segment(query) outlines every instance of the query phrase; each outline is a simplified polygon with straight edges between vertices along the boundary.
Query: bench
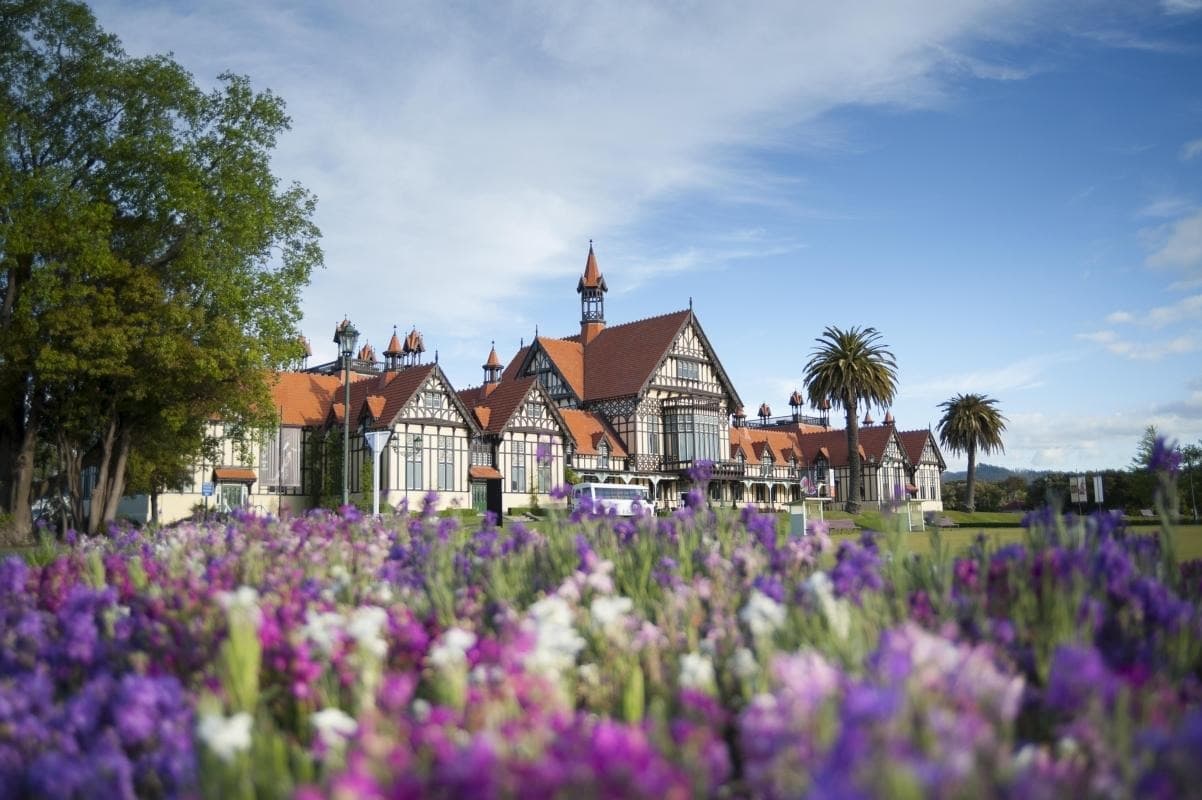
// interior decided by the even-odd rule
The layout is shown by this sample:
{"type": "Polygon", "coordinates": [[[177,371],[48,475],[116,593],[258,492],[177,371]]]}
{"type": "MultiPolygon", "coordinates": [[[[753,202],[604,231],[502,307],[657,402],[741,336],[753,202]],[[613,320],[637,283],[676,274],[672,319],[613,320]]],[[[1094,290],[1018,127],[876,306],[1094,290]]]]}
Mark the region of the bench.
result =
{"type": "Polygon", "coordinates": [[[1139,516],[1146,518],[1154,518],[1156,513],[1151,509],[1141,509],[1139,512],[1139,516]]]}
{"type": "Polygon", "coordinates": [[[840,518],[838,519],[834,519],[826,520],[828,530],[855,530],[857,527],[853,519],[840,518]]]}

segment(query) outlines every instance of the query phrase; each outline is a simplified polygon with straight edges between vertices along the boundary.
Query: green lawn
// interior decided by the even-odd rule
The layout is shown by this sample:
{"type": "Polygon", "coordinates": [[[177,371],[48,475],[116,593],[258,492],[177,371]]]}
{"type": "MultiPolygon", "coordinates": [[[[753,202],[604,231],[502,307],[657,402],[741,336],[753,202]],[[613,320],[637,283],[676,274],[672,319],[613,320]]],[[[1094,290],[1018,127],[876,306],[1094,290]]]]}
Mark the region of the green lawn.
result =
{"type": "MultiPolygon", "coordinates": [[[[1024,528],[1016,527],[977,529],[966,527],[940,529],[939,534],[954,555],[962,553],[973,543],[978,535],[983,535],[997,546],[1024,541],[1024,528]]],[[[1180,525],[1175,528],[1178,561],[1184,561],[1202,558],[1202,525],[1180,525]]],[[[924,554],[930,551],[930,540],[928,532],[915,531],[905,537],[905,542],[911,551],[924,554]]],[[[832,535],[834,540],[855,539],[860,535],[856,532],[838,532],[832,535]]],[[[1154,525],[1133,529],[1137,532],[1152,535],[1157,529],[1154,525]]]]}

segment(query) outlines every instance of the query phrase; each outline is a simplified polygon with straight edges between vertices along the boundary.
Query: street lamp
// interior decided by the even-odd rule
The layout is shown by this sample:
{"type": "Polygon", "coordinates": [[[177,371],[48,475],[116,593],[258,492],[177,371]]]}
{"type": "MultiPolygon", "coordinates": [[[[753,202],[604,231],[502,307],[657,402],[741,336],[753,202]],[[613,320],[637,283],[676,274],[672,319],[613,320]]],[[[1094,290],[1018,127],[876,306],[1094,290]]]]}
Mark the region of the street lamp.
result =
{"type": "Polygon", "coordinates": [[[340,353],[343,361],[344,381],[344,413],[343,506],[349,505],[349,457],[350,403],[350,370],[351,358],[355,350],[359,333],[348,320],[344,319],[336,329],[334,336],[334,342],[339,345],[340,353]]]}

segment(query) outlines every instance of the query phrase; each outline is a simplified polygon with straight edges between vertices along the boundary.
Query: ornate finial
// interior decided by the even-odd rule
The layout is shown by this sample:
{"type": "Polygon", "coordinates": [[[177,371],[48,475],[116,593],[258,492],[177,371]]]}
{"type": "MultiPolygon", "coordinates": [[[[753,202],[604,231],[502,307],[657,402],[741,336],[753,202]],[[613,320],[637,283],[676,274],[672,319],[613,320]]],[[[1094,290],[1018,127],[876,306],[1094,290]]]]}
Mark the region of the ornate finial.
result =
{"type": "Polygon", "coordinates": [[[693,297],[689,295],[689,310],[692,311],[693,309],[693,297]]]}

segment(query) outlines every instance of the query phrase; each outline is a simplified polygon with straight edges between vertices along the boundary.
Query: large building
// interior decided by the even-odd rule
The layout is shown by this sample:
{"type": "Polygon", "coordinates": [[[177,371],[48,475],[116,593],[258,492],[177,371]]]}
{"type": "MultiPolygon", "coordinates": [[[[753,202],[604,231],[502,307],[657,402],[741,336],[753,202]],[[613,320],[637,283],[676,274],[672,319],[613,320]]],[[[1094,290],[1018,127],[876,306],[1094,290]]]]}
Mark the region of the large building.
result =
{"type": "MultiPolygon", "coordinates": [[[[421,335],[414,329],[401,342],[394,331],[381,363],[367,344],[350,363],[349,407],[338,361],[279,376],[273,391],[281,424],[258,442],[232,440],[215,421],[212,434],[223,443],[216,460],[199,464],[192,484],[161,498],[160,515],[164,521],[182,517],[201,504],[221,508],[244,504],[272,512],[297,511],[341,497],[343,419],[350,413],[350,492],[357,497],[372,491],[369,433],[389,433],[379,462],[381,504],[416,503],[432,490],[446,503],[500,513],[551,502],[550,493],[570,469],[583,480],[641,485],[659,510],[677,507],[690,486],[689,470],[702,461],[712,463],[711,500],[721,504],[752,504],[773,510],[810,495],[845,502],[850,468],[845,431],[829,429],[829,405],[814,416],[803,415],[798,391],[789,398],[790,414],[774,418],[766,403],[752,420],[692,308],[624,324],[607,325],[605,314],[606,283],[591,245],[577,288],[581,309],[580,331],[564,338],[537,336],[503,365],[494,347],[487,353],[481,386],[456,391],[436,361],[427,361],[421,335]]],[[[897,431],[891,413],[878,425],[867,416],[860,430],[861,501],[872,506],[904,498],[919,502],[924,511],[941,510],[940,475],[946,465],[930,430],[897,431]]],[[[121,512],[136,516],[145,513],[146,499],[132,497],[121,512]]]]}

